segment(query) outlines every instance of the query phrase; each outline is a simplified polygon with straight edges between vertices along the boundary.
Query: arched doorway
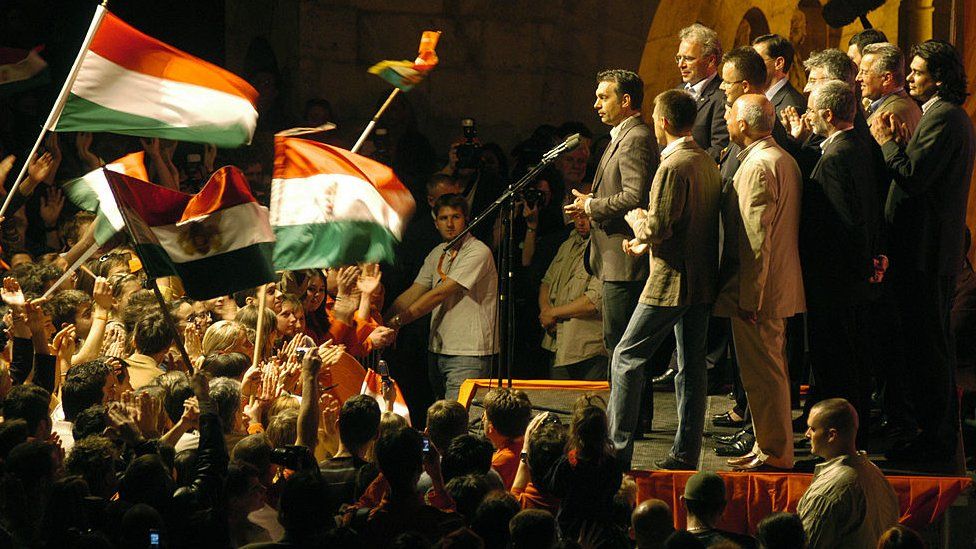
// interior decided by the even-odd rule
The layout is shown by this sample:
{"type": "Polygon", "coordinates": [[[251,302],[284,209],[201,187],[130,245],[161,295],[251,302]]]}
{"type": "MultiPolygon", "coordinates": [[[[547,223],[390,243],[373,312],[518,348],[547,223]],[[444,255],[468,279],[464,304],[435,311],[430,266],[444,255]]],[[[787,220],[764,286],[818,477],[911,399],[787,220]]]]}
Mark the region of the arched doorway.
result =
{"type": "Polygon", "coordinates": [[[758,7],[753,7],[746,12],[739,24],[733,45],[735,47],[750,45],[754,39],[765,34],[769,34],[770,30],[769,24],[763,12],[758,7]]]}

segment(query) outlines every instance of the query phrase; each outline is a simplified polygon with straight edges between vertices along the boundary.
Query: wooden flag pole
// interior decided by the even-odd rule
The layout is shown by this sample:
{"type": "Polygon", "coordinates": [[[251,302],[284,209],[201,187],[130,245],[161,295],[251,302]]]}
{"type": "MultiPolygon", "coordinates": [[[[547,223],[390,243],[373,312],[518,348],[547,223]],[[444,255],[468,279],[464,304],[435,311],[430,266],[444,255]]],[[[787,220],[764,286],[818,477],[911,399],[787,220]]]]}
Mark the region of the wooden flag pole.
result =
{"type": "Polygon", "coordinates": [[[78,258],[46,292],[42,296],[42,298],[47,298],[77,270],[83,265],[85,261],[99,249],[98,243],[92,243],[78,258]]]}
{"type": "Polygon", "coordinates": [[[80,69],[82,62],[106,12],[107,0],[97,7],[93,19],[78,54],[61,90],[30,152],[25,159],[18,175],[13,185],[9,190],[5,200],[0,208],[0,219],[2,219],[7,210],[9,205],[24,177],[47,132],[52,129],[59,117],[80,69]]]}
{"type": "Polygon", "coordinates": [[[252,360],[252,367],[256,368],[263,357],[262,346],[265,342],[263,333],[264,327],[264,315],[266,308],[266,298],[267,284],[262,284],[258,290],[258,305],[257,303],[258,313],[256,326],[255,345],[252,360]]]}
{"type": "Polygon", "coordinates": [[[399,88],[394,88],[389,96],[371,120],[351,150],[352,153],[357,153],[364,143],[375,127],[378,121],[385,112],[395,98],[401,91],[399,88]]]}

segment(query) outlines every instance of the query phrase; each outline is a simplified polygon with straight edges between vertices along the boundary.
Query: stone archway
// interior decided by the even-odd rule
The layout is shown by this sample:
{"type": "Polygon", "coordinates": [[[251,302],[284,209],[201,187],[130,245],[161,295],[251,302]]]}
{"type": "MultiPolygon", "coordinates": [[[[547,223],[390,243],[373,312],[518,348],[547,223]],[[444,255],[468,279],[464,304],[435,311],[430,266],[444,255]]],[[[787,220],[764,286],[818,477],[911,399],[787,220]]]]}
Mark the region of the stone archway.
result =
{"type": "Polygon", "coordinates": [[[769,24],[763,12],[758,7],[753,7],[748,10],[742,18],[739,24],[732,47],[736,47],[750,45],[754,39],[770,32],[769,24]]]}

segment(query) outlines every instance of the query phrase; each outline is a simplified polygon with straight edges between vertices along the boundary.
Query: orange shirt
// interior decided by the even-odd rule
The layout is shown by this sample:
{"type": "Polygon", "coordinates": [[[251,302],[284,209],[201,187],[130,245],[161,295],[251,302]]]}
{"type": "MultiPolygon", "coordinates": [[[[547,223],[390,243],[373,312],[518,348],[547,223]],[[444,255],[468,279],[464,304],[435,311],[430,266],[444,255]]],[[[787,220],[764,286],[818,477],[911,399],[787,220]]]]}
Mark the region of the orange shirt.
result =
{"type": "Polygon", "coordinates": [[[511,489],[512,494],[520,504],[521,509],[540,509],[547,510],[555,516],[559,508],[559,498],[541,493],[532,482],[529,482],[524,490],[516,488],[511,489]]]}
{"type": "Polygon", "coordinates": [[[494,453],[492,459],[492,467],[501,476],[506,490],[510,490],[514,481],[520,461],[520,456],[523,444],[523,437],[519,437],[515,439],[507,439],[494,453]]]}

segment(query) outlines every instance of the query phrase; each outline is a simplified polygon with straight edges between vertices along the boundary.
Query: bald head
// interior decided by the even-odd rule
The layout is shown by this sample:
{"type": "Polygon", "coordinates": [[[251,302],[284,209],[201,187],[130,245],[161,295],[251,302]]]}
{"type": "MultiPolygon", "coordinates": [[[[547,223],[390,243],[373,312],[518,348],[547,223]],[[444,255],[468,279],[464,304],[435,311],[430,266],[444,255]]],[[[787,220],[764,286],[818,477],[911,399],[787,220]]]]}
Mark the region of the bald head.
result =
{"type": "Polygon", "coordinates": [[[841,436],[853,439],[856,435],[859,425],[859,419],[855,408],[846,400],[842,398],[834,398],[821,401],[814,405],[811,409],[811,416],[815,413],[819,416],[821,423],[824,428],[836,430],[841,436]]]}
{"type": "Polygon", "coordinates": [[[633,535],[639,549],[645,549],[653,547],[662,547],[665,540],[674,530],[671,510],[667,503],[659,499],[650,499],[642,502],[634,509],[631,516],[633,535]]]}
{"type": "Polygon", "coordinates": [[[746,94],[738,97],[726,114],[726,120],[731,140],[744,148],[753,142],[771,135],[775,119],[775,110],[771,102],[763,94],[746,94]]]}

